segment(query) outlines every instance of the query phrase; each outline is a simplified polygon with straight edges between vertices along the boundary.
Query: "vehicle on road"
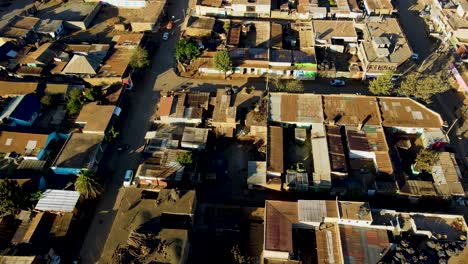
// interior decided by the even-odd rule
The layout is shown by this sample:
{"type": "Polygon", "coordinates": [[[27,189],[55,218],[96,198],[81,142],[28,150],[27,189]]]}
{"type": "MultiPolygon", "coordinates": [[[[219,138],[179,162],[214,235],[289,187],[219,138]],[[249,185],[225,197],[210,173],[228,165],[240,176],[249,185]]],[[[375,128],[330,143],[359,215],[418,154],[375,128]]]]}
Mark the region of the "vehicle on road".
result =
{"type": "Polygon", "coordinates": [[[165,41],[167,41],[169,38],[169,32],[164,32],[166,33],[163,33],[162,39],[165,41]]]}
{"type": "Polygon", "coordinates": [[[129,187],[131,186],[133,181],[133,177],[134,175],[132,170],[126,170],[125,174],[124,175],[124,179],[123,186],[125,187],[129,187]]]}
{"type": "Polygon", "coordinates": [[[413,53],[411,57],[412,60],[418,60],[419,58],[419,54],[417,53],[413,53]]]}
{"type": "Polygon", "coordinates": [[[330,82],[330,86],[344,86],[346,85],[345,81],[337,79],[332,80],[330,82]]]}

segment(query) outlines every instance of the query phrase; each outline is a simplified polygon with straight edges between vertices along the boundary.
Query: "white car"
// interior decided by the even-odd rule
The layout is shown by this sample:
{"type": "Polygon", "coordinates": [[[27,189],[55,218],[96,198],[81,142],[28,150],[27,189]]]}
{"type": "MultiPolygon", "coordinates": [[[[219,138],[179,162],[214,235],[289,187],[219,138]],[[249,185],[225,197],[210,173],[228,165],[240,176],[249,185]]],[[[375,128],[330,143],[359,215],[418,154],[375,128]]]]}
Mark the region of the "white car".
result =
{"type": "Polygon", "coordinates": [[[124,179],[123,186],[126,187],[130,187],[132,185],[133,181],[133,177],[134,175],[132,170],[126,170],[125,174],[124,175],[124,179]]]}
{"type": "Polygon", "coordinates": [[[163,33],[162,39],[165,41],[167,41],[169,38],[169,32],[164,32],[166,33],[163,33]]]}
{"type": "Polygon", "coordinates": [[[412,60],[418,60],[419,58],[419,54],[417,53],[413,53],[411,57],[412,60]]]}
{"type": "Polygon", "coordinates": [[[337,79],[332,80],[330,82],[330,86],[344,86],[346,85],[345,81],[337,79]]]}

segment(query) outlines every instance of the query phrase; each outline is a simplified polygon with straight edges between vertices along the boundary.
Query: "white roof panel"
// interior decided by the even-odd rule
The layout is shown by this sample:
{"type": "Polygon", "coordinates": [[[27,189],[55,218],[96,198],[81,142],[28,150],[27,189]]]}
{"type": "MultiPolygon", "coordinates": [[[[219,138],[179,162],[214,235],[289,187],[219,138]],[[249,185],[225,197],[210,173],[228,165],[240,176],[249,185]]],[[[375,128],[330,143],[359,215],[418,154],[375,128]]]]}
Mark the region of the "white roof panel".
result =
{"type": "Polygon", "coordinates": [[[74,209],[80,197],[80,193],[77,191],[58,190],[48,189],[43,193],[41,198],[38,202],[35,208],[37,210],[43,211],[66,212],[73,212],[74,209]]]}

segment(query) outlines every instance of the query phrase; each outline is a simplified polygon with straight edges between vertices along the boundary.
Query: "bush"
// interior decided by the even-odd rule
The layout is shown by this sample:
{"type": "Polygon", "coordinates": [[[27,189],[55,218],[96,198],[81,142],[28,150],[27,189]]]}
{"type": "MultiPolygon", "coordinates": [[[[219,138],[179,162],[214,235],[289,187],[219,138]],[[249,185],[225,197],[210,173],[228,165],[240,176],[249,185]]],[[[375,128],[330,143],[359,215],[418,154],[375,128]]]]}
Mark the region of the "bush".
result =
{"type": "Polygon", "coordinates": [[[177,162],[184,166],[192,165],[193,163],[193,157],[191,152],[184,152],[186,153],[179,154],[177,158],[177,162]]]}
{"type": "Polygon", "coordinates": [[[55,102],[54,97],[50,95],[46,95],[42,97],[40,101],[43,106],[48,107],[52,106],[55,102]]]}

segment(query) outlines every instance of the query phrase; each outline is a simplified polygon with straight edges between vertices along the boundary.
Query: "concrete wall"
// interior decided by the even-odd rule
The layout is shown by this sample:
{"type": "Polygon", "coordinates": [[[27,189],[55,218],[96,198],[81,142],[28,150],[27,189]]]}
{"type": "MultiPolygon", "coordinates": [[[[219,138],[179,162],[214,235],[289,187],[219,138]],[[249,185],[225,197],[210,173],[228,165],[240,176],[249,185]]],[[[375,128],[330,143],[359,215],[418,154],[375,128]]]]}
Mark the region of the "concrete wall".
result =
{"type": "Polygon", "coordinates": [[[221,17],[225,17],[226,15],[226,11],[224,7],[210,7],[206,6],[196,5],[195,10],[196,15],[201,16],[208,16],[221,17]]]}
{"type": "Polygon", "coordinates": [[[147,23],[141,22],[133,22],[129,25],[131,25],[131,31],[134,32],[140,32],[149,31],[153,31],[156,23],[156,21],[154,22],[150,22],[152,23],[146,22],[147,23]]]}
{"type": "Polygon", "coordinates": [[[246,17],[244,16],[251,17],[270,17],[271,5],[251,5],[253,7],[255,7],[255,11],[247,11],[247,7],[249,6],[250,7],[250,5],[243,4],[233,4],[232,7],[232,16],[241,17],[246,17]],[[250,14],[255,14],[254,16],[248,15],[250,14]]]}

